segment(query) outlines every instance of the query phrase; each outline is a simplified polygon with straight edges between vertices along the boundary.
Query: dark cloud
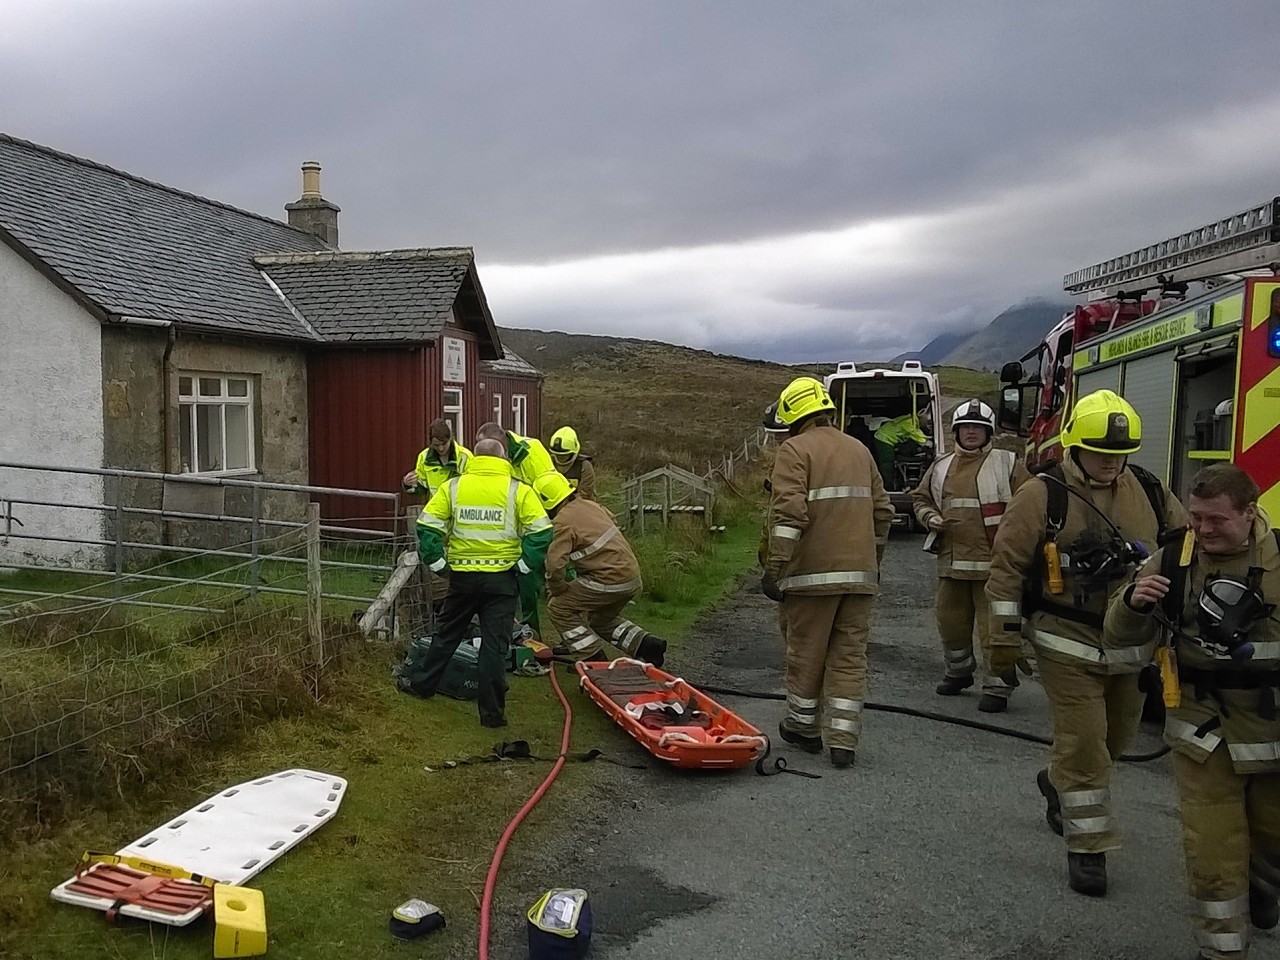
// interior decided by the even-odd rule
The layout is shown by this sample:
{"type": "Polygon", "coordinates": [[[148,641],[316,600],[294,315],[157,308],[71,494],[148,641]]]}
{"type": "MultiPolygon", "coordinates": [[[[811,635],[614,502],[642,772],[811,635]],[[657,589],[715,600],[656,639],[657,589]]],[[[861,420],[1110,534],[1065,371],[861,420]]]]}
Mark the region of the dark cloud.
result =
{"type": "Polygon", "coordinates": [[[615,331],[640,322],[669,339],[789,358],[914,347],[946,323],[977,322],[1024,295],[1055,292],[1066,271],[1255,202],[1274,190],[1274,45],[1266,29],[1275,5],[1258,0],[1211,6],[1197,0],[1045,4],[908,0],[892,4],[737,2],[378,2],[59,3],[24,7],[0,37],[0,111],[9,132],[274,216],[298,194],[300,161],[321,161],[326,195],[341,205],[344,248],[470,244],[482,266],[541,265],[557,279],[551,289],[517,270],[496,270],[490,300],[505,324],[615,331]],[[847,261],[819,256],[823,237],[878,222],[911,239],[884,258],[862,245],[847,261]],[[596,271],[600,254],[645,254],[665,265],[611,286],[560,265],[596,271]],[[654,282],[678,287],[655,298],[654,282]]]}

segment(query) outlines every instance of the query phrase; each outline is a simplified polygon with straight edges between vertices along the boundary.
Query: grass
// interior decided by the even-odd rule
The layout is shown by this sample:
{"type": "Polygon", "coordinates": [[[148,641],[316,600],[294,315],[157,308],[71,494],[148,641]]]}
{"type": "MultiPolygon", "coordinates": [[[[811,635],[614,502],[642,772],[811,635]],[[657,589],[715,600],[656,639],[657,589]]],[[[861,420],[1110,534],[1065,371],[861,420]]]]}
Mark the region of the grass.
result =
{"type": "MultiPolygon", "coordinates": [[[[107,769],[93,788],[94,802],[62,805],[59,823],[21,840],[0,836],[0,956],[46,960],[146,958],[204,958],[209,956],[212,922],[206,917],[186,930],[125,920],[111,927],[99,912],[53,903],[47,895],[86,849],[114,850],[222,788],[278,770],[301,766],[348,778],[349,791],[335,819],[252,881],[266,896],[271,957],[322,960],[337,956],[438,959],[463,955],[474,940],[479,898],[491,851],[507,821],[549,769],[546,763],[481,764],[441,770],[444,761],[488,753],[498,739],[527,738],[538,755],[554,755],[559,742],[562,711],[545,678],[512,678],[508,709],[510,728],[487,731],[476,723],[475,704],[439,697],[426,701],[397,692],[389,677],[395,654],[389,645],[358,642],[335,664],[320,700],[294,698],[271,716],[240,713],[240,723],[152,758],[139,758],[140,768],[107,769]],[[446,930],[410,948],[393,940],[385,928],[390,909],[414,895],[440,905],[449,921],[446,930]]],[[[730,590],[738,576],[753,564],[761,523],[759,502],[725,502],[726,532],[712,536],[693,524],[633,539],[645,575],[647,591],[627,615],[678,644],[700,611],[730,590]]],[[[591,787],[593,767],[570,764],[520,829],[511,848],[514,856],[537,844],[538,831],[561,827],[563,811],[591,787]]],[[[597,745],[616,757],[634,757],[639,749],[575,688],[561,680],[575,713],[575,749],[597,745]]],[[[162,642],[113,634],[133,658],[161,660],[162,642]]],[[[80,657],[64,643],[50,656],[80,657]]]]}

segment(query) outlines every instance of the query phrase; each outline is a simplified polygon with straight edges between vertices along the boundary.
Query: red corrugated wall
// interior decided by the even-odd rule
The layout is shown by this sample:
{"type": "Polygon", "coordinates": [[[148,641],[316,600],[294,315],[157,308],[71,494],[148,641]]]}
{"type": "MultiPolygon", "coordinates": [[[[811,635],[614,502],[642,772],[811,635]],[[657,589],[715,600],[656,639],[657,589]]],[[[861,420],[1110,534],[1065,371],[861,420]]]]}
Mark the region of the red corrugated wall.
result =
{"type": "MultiPolygon", "coordinates": [[[[400,481],[425,446],[428,424],[443,413],[443,351],[438,341],[428,346],[410,349],[337,350],[313,353],[308,366],[309,456],[310,482],[315,485],[390,492],[400,491],[400,481]]],[[[466,379],[463,388],[463,443],[473,447],[476,428],[492,418],[494,391],[504,394],[503,426],[511,428],[511,394],[520,393],[527,395],[528,431],[541,437],[541,383],[534,379],[485,376],[481,374],[475,335],[449,324],[443,335],[466,340],[466,379]]],[[[325,518],[369,517],[371,501],[348,498],[327,498],[321,507],[325,518]]]]}
{"type": "MultiPolygon", "coordinates": [[[[429,411],[413,398],[425,395],[423,355],[432,351],[417,348],[408,350],[344,350],[312,354],[308,367],[309,451],[310,481],[315,485],[390,492],[398,492],[403,474],[412,468],[426,432],[429,411]]],[[[333,498],[321,506],[325,518],[369,516],[372,502],[345,498],[333,498]]]]}

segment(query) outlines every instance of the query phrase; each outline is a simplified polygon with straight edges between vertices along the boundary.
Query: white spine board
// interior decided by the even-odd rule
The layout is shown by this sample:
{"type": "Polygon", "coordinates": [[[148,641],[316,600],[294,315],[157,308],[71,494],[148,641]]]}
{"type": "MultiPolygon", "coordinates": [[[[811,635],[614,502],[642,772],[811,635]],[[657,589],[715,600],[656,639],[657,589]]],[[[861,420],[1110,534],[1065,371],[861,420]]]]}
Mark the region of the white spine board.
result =
{"type": "MultiPolygon", "coordinates": [[[[290,769],[225,789],[137,840],[116,851],[117,855],[156,861],[229,884],[243,885],[334,816],[348,787],[346,779],[311,770],[290,769]]],[[[125,904],[119,914],[183,927],[202,914],[203,909],[176,915],[125,904]]],[[[114,902],[66,890],[74,877],[55,887],[50,894],[54,900],[106,912],[114,902]]]]}

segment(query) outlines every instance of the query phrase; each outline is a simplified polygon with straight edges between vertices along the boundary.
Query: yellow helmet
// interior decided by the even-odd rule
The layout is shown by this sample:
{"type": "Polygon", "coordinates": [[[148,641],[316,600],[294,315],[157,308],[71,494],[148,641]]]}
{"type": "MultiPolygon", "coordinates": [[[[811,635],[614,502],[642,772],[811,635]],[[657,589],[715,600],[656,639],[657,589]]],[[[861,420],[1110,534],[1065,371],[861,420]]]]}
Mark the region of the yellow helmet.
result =
{"type": "Polygon", "coordinates": [[[782,424],[789,427],[801,419],[815,413],[835,410],[835,406],[821,382],[811,377],[801,377],[792,381],[782,392],[779,398],[775,415],[777,420],[782,424]]]}
{"type": "Polygon", "coordinates": [[[550,471],[535,479],[533,486],[544,508],[548,511],[560,505],[573,491],[567,479],[558,472],[550,471]]]}
{"type": "Polygon", "coordinates": [[[576,432],[572,427],[564,426],[557,430],[552,436],[549,446],[549,450],[557,462],[565,465],[571,464],[580,452],[581,446],[576,432]]]}
{"type": "Polygon", "coordinates": [[[1141,447],[1141,420],[1135,409],[1122,397],[1110,390],[1099,390],[1080,398],[1074,407],[1062,431],[1061,442],[1064,449],[1075,447],[1103,454],[1133,454],[1141,447]]]}

